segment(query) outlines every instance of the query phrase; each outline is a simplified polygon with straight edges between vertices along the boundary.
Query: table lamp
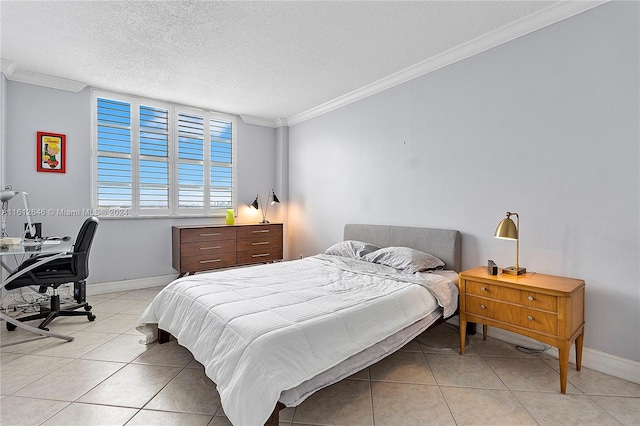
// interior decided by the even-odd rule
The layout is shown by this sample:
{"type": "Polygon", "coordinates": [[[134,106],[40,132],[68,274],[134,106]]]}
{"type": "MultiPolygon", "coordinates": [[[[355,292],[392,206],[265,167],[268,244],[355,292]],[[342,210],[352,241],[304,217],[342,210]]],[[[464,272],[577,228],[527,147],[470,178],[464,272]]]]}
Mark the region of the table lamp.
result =
{"type": "Polygon", "coordinates": [[[263,218],[261,223],[265,224],[270,222],[266,218],[266,216],[269,204],[275,204],[280,202],[273,189],[272,189],[271,193],[268,198],[268,202],[266,207],[262,204],[260,196],[259,197],[259,193],[254,200],[249,206],[257,210],[261,209],[263,218]]]}
{"type": "Polygon", "coordinates": [[[516,241],[516,261],[514,266],[502,269],[502,274],[515,275],[521,275],[526,273],[526,268],[519,267],[519,217],[518,213],[506,212],[506,218],[501,221],[497,227],[494,236],[499,239],[507,239],[516,241]],[[517,224],[512,221],[511,216],[516,216],[517,224]]]}
{"type": "Polygon", "coordinates": [[[2,204],[2,213],[0,237],[7,237],[6,230],[6,219],[8,215],[8,201],[12,199],[16,195],[20,192],[16,190],[12,190],[10,186],[5,187],[7,188],[0,192],[0,200],[2,204]]]}

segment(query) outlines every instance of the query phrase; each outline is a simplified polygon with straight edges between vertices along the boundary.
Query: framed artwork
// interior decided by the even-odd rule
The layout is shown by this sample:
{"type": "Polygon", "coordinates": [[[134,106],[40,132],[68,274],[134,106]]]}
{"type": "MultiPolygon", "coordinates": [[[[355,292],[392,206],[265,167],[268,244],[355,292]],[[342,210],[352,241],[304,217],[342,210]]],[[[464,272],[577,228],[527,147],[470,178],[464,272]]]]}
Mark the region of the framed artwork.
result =
{"type": "Polygon", "coordinates": [[[57,134],[46,132],[37,132],[37,172],[50,172],[65,173],[66,169],[66,136],[62,134],[57,134]]]}

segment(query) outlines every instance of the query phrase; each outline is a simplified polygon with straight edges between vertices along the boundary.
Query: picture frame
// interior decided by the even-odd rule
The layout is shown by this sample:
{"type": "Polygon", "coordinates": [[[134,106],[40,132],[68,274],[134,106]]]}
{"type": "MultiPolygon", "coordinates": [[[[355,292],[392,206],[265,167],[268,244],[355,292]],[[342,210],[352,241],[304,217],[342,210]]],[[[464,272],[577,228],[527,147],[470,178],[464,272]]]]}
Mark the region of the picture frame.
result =
{"type": "Polygon", "coordinates": [[[66,173],[66,135],[47,132],[37,132],[37,172],[43,172],[66,173]]]}

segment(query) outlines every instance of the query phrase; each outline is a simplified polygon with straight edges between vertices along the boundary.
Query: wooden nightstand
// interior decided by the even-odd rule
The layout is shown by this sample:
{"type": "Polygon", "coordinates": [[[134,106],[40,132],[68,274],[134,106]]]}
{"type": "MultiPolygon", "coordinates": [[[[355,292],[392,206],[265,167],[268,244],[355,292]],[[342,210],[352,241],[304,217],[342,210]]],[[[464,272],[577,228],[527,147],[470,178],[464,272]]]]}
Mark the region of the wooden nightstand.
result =
{"type": "Polygon", "coordinates": [[[486,339],[488,326],[494,326],[538,340],[558,348],[559,352],[560,380],[561,393],[566,393],[566,385],[570,350],[573,340],[576,345],[576,369],[580,371],[584,331],[584,316],[585,284],[583,280],[533,273],[517,276],[500,274],[496,276],[488,274],[486,267],[480,267],[465,271],[459,274],[460,296],[459,306],[460,318],[460,355],[464,354],[467,321],[483,324],[483,338],[486,339]]]}

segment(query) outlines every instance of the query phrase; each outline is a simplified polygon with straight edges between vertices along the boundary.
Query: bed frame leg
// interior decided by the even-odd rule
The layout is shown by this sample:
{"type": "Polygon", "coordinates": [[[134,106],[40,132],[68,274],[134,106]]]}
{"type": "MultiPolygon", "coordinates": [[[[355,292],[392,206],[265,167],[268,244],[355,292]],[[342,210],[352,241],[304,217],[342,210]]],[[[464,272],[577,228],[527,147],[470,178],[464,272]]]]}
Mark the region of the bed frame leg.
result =
{"type": "Polygon", "coordinates": [[[160,329],[158,329],[158,343],[161,344],[169,342],[171,335],[170,333],[164,330],[160,329]]]}
{"type": "Polygon", "coordinates": [[[278,426],[279,424],[279,411],[286,407],[280,402],[278,402],[275,407],[274,410],[269,418],[265,424],[265,426],[278,426]]]}

